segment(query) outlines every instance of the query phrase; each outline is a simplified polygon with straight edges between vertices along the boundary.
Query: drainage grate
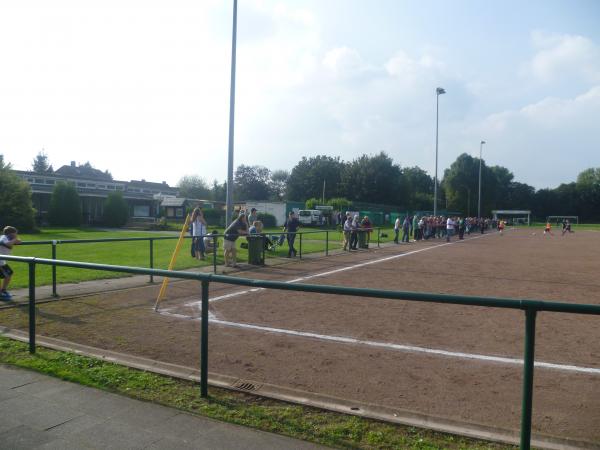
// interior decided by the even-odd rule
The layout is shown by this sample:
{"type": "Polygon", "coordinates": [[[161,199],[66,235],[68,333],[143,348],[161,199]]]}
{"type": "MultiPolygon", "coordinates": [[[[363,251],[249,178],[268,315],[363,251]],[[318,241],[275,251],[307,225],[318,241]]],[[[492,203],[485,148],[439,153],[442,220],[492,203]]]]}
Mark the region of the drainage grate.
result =
{"type": "Polygon", "coordinates": [[[262,386],[263,385],[259,385],[246,381],[242,380],[238,380],[231,386],[233,387],[240,390],[249,391],[255,391],[259,390],[262,386]]]}

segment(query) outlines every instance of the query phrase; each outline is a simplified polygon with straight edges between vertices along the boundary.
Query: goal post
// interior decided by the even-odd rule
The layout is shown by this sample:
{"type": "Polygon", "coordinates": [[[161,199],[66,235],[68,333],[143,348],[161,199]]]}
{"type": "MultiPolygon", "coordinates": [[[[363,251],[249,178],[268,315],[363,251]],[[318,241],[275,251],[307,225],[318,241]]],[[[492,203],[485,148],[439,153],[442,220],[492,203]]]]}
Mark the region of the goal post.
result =
{"type": "Polygon", "coordinates": [[[576,222],[574,223],[579,224],[579,218],[578,216],[570,215],[549,215],[551,216],[547,216],[547,222],[552,222],[561,223],[566,219],[568,219],[571,223],[576,222]]]}
{"type": "Polygon", "coordinates": [[[512,219],[514,223],[515,222],[526,223],[529,227],[530,223],[531,211],[529,210],[492,210],[493,217],[496,221],[500,218],[508,217],[512,219]]]}

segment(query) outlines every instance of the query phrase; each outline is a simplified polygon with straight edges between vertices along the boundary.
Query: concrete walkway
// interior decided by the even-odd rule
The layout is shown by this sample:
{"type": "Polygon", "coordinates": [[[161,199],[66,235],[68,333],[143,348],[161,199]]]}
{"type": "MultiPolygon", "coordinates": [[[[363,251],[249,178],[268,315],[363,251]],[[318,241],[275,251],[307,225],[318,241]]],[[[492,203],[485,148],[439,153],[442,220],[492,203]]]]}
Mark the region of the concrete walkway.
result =
{"type": "Polygon", "coordinates": [[[173,409],[124,397],[107,392],[59,380],[48,376],[0,364],[0,448],[13,450],[24,449],[193,449],[319,449],[323,447],[302,441],[192,415],[173,409]]]}

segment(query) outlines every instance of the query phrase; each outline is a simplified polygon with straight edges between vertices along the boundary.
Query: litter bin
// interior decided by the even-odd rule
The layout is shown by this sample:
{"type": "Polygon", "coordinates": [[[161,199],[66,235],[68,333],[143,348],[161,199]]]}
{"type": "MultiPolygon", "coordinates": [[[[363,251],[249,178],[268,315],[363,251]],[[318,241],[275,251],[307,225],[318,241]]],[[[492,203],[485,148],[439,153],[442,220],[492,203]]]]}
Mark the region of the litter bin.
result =
{"type": "Polygon", "coordinates": [[[254,265],[264,265],[263,252],[263,237],[259,235],[253,235],[247,236],[248,244],[248,263],[254,265]]]}
{"type": "Polygon", "coordinates": [[[359,231],[358,234],[358,247],[362,249],[368,249],[367,236],[367,231],[359,231]]]}

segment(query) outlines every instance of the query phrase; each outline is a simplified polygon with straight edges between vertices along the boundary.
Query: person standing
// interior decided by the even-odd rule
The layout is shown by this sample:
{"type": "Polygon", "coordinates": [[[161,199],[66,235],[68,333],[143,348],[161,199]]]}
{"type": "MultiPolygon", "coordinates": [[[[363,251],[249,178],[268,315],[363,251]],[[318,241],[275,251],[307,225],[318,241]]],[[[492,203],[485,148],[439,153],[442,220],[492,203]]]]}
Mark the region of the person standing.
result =
{"type": "Polygon", "coordinates": [[[406,216],[402,224],[402,229],[403,233],[402,238],[402,242],[409,243],[410,225],[410,220],[408,216],[406,216]]]}
{"type": "Polygon", "coordinates": [[[231,223],[224,233],[224,251],[225,267],[238,267],[236,263],[237,250],[236,249],[236,241],[240,235],[247,235],[247,223],[245,214],[241,211],[238,218],[231,223]]]}
{"type": "MultiPolygon", "coordinates": [[[[0,255],[10,255],[12,251],[13,246],[21,243],[22,241],[18,239],[18,230],[11,226],[6,226],[3,230],[3,234],[0,238],[0,255]]],[[[0,260],[0,278],[2,278],[2,285],[0,293],[0,300],[4,300],[7,301],[12,299],[12,295],[7,290],[9,284],[13,275],[13,271],[6,261],[7,260],[0,260]]]]}
{"type": "Polygon", "coordinates": [[[360,215],[356,214],[353,219],[351,223],[350,249],[351,250],[357,250],[358,238],[358,234],[360,226],[359,221],[359,216],[360,215]]]}
{"type": "Polygon", "coordinates": [[[248,216],[247,221],[249,225],[254,224],[254,222],[258,220],[256,208],[251,208],[250,213],[248,216]]]}
{"type": "Polygon", "coordinates": [[[344,242],[343,249],[344,251],[348,250],[349,244],[350,246],[350,242],[352,227],[352,219],[350,213],[347,213],[346,218],[346,219],[343,224],[343,230],[344,242]]]}
{"type": "Polygon", "coordinates": [[[450,243],[451,238],[454,233],[455,226],[456,224],[452,217],[448,217],[447,221],[446,222],[446,241],[450,243]]]}
{"type": "Polygon", "coordinates": [[[205,260],[205,248],[204,241],[203,237],[207,234],[207,224],[205,219],[201,208],[196,207],[193,212],[191,222],[192,220],[192,242],[194,247],[195,253],[195,257],[199,260],[205,260]]]}
{"type": "Polygon", "coordinates": [[[288,257],[295,257],[297,252],[294,246],[295,239],[296,237],[296,233],[300,226],[299,219],[295,217],[294,211],[290,211],[288,218],[285,223],[283,228],[284,232],[287,232],[287,236],[286,234],[289,249],[288,250],[288,257]]]}
{"type": "Polygon", "coordinates": [[[394,243],[397,244],[399,243],[398,239],[399,237],[399,233],[401,225],[400,217],[398,216],[396,220],[395,219],[394,230],[395,235],[394,239],[394,243]]]}

